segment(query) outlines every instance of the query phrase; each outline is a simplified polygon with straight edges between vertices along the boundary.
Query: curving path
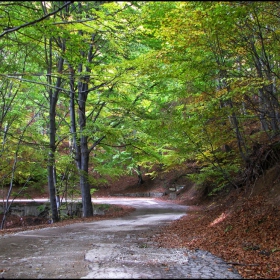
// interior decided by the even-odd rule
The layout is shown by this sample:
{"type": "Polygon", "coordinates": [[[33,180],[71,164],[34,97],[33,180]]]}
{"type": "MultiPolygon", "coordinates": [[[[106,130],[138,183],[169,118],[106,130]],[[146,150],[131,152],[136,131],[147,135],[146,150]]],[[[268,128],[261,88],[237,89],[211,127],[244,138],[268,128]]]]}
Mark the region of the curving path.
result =
{"type": "Polygon", "coordinates": [[[222,260],[205,251],[192,251],[185,249],[174,249],[158,248],[148,238],[157,233],[158,227],[179,218],[186,213],[188,207],[150,198],[99,198],[92,201],[96,203],[120,204],[133,206],[137,210],[125,217],[108,220],[73,224],[62,227],[41,229],[16,233],[17,234],[0,236],[0,271],[5,279],[26,278],[51,278],[56,279],[61,278],[122,279],[179,279],[183,278],[226,279],[241,279],[242,277],[222,260]]]}

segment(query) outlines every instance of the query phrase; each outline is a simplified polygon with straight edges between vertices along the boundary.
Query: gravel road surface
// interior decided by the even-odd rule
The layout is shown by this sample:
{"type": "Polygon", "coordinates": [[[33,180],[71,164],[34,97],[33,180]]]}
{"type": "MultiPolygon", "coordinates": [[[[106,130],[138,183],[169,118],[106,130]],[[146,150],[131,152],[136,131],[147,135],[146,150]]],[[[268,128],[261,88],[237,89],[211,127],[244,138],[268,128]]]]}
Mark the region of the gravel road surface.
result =
{"type": "Polygon", "coordinates": [[[188,207],[151,198],[100,198],[93,199],[93,203],[103,203],[130,205],[137,209],[127,216],[121,218],[68,225],[61,227],[55,227],[39,229],[0,236],[0,278],[11,279],[56,279],[61,278],[106,279],[180,279],[184,278],[223,279],[243,279],[238,273],[221,259],[201,250],[193,251],[185,249],[175,249],[159,248],[150,241],[150,237],[157,233],[158,227],[178,219],[187,212],[188,207]]]}

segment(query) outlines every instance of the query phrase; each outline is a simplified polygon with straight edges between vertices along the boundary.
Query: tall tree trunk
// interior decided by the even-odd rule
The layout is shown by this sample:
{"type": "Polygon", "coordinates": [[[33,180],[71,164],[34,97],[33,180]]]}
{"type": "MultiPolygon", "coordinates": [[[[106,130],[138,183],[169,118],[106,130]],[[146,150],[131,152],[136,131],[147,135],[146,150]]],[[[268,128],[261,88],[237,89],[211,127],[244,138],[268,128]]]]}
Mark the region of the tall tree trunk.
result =
{"type": "MultiPolygon", "coordinates": [[[[83,70],[89,75],[85,75],[79,80],[77,88],[78,90],[78,114],[79,136],[79,140],[77,141],[77,132],[75,116],[75,106],[74,99],[75,95],[74,88],[74,72],[71,66],[69,66],[70,76],[70,86],[71,90],[70,97],[71,95],[70,105],[71,127],[71,131],[73,135],[73,141],[75,148],[75,158],[77,167],[78,167],[80,179],[80,186],[82,198],[83,210],[83,217],[89,217],[93,216],[93,208],[91,198],[90,186],[88,176],[89,156],[91,151],[88,147],[88,137],[85,133],[87,119],[86,114],[86,105],[87,99],[89,92],[89,87],[90,75],[91,70],[89,66],[85,66],[81,63],[78,67],[78,72],[83,74],[83,70]]],[[[93,42],[89,46],[88,52],[81,51],[81,57],[85,58],[86,56],[88,64],[92,63],[93,55],[93,42]]],[[[94,35],[92,35],[92,42],[94,41],[94,35]]],[[[82,35],[82,31],[78,32],[82,35]]]]}
{"type": "MultiPolygon", "coordinates": [[[[262,99],[259,99],[265,103],[260,105],[265,109],[264,114],[267,118],[267,123],[271,125],[269,128],[272,133],[271,134],[272,137],[278,134],[278,131],[280,127],[279,120],[279,102],[277,96],[274,78],[275,74],[273,69],[273,65],[277,59],[271,54],[267,50],[267,26],[264,26],[259,19],[263,16],[260,16],[260,10],[256,8],[253,8],[253,12],[254,22],[256,26],[256,31],[255,36],[252,36],[250,45],[252,50],[253,57],[258,75],[259,78],[264,79],[270,83],[262,86],[262,99]],[[259,49],[258,53],[255,41],[256,42],[259,49]]],[[[271,26],[268,27],[271,28],[271,26]]]]}
{"type": "MultiPolygon", "coordinates": [[[[58,77],[56,81],[56,86],[55,90],[49,89],[49,144],[48,167],[48,181],[49,195],[51,207],[52,218],[52,222],[56,222],[59,221],[59,216],[57,204],[56,189],[56,182],[55,163],[56,141],[56,107],[61,86],[62,78],[58,77]]],[[[49,43],[49,52],[48,75],[47,77],[49,85],[52,85],[52,41],[50,38],[49,43]]],[[[58,73],[62,73],[64,62],[64,60],[61,56],[58,61],[58,65],[57,67],[58,73]]],[[[61,46],[62,50],[65,46],[61,46]]]]}
{"type": "MultiPolygon", "coordinates": [[[[238,120],[234,111],[228,117],[231,124],[234,130],[236,137],[239,152],[244,162],[246,162],[248,153],[248,151],[241,133],[240,131],[239,124],[238,120]]],[[[218,81],[218,85],[217,89],[220,90],[226,88],[229,93],[230,89],[230,88],[225,80],[226,75],[225,71],[221,71],[220,74],[221,75],[218,81]]],[[[223,102],[220,102],[220,106],[223,107],[227,106],[231,108],[233,108],[232,100],[230,98],[223,102]]]]}
{"type": "MultiPolygon", "coordinates": [[[[88,148],[88,137],[85,133],[86,123],[86,104],[88,92],[88,82],[79,82],[78,89],[79,90],[78,97],[79,115],[78,119],[80,136],[79,143],[76,147],[78,150],[75,152],[79,155],[76,159],[80,174],[80,185],[82,197],[83,209],[83,216],[88,217],[93,216],[93,209],[91,199],[90,187],[88,177],[88,172],[89,156],[90,152],[88,148]]],[[[85,77],[85,80],[88,81],[90,77],[85,77]]],[[[82,65],[79,70],[82,71],[82,65]]]]}
{"type": "MultiPolygon", "coordinates": [[[[86,123],[86,104],[88,92],[88,86],[89,76],[85,76],[83,82],[79,81],[78,84],[78,125],[76,121],[75,104],[75,91],[74,86],[75,82],[74,71],[70,64],[69,66],[70,78],[69,82],[70,84],[70,101],[69,108],[70,106],[71,129],[73,148],[74,149],[76,165],[79,171],[80,181],[80,186],[82,199],[83,209],[83,217],[89,217],[93,216],[93,208],[91,198],[90,187],[88,177],[88,171],[90,150],[88,148],[88,137],[85,133],[86,123]],[[79,136],[77,136],[77,124],[79,127],[79,136]]],[[[81,73],[83,69],[83,65],[79,65],[78,72],[81,73]]],[[[86,71],[91,71],[87,66],[86,71]]]]}
{"type": "Polygon", "coordinates": [[[276,90],[274,85],[273,76],[268,56],[266,54],[262,37],[261,36],[262,48],[262,54],[260,55],[257,51],[255,44],[254,38],[251,38],[250,44],[251,50],[258,78],[263,79],[270,81],[270,85],[266,85],[262,86],[259,90],[259,109],[260,115],[261,129],[267,132],[271,129],[273,137],[276,134],[280,126],[279,121],[279,102],[276,96],[276,90]],[[262,62],[265,61],[265,64],[262,62]]]}
{"type": "Polygon", "coordinates": [[[55,160],[56,142],[55,144],[56,133],[55,116],[56,106],[57,100],[53,94],[50,94],[50,98],[49,119],[49,145],[48,166],[48,181],[49,195],[51,207],[52,217],[52,221],[56,223],[59,219],[57,206],[56,199],[55,172],[54,171],[55,164],[55,160]]]}
{"type": "MultiPolygon", "coordinates": [[[[219,74],[217,82],[217,89],[218,91],[224,89],[226,89],[229,94],[230,90],[230,87],[227,81],[228,75],[226,68],[227,69],[225,61],[226,61],[226,57],[224,52],[221,46],[220,41],[218,34],[216,34],[216,41],[214,45],[212,47],[213,53],[216,59],[216,62],[220,70],[219,69],[219,74]]],[[[248,153],[246,145],[244,140],[240,131],[238,119],[235,112],[234,113],[233,109],[231,115],[228,116],[230,122],[234,130],[240,155],[242,158],[244,162],[246,162],[248,153]]],[[[231,108],[233,108],[233,104],[231,98],[229,98],[225,101],[221,101],[220,104],[221,107],[225,107],[227,106],[231,108]]]]}

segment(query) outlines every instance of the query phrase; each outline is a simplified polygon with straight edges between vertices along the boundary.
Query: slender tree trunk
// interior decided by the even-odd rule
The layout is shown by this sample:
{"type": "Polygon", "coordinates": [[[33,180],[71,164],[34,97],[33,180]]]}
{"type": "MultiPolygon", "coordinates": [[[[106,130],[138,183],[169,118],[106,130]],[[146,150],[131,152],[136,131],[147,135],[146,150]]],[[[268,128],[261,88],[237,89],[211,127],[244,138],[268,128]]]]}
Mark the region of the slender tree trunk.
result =
{"type": "MultiPolygon", "coordinates": [[[[78,116],[79,136],[79,140],[77,140],[77,131],[75,115],[75,111],[74,72],[73,68],[69,64],[70,80],[70,106],[71,128],[71,132],[73,136],[73,142],[75,150],[75,160],[79,171],[80,181],[80,185],[82,198],[83,210],[83,217],[89,217],[93,216],[93,207],[92,205],[90,187],[88,177],[89,156],[91,151],[88,147],[88,137],[85,132],[87,119],[86,114],[86,105],[87,99],[89,92],[88,84],[90,79],[90,75],[83,75],[83,78],[79,80],[77,87],[78,91],[78,116]]],[[[87,58],[88,65],[92,62],[93,56],[93,44],[90,44],[87,54],[83,51],[81,52],[81,56],[87,58]]],[[[78,73],[83,73],[83,67],[86,73],[90,73],[91,71],[90,67],[80,64],[78,67],[78,73]]],[[[94,34],[92,37],[92,43],[94,40],[94,34]]],[[[83,31],[80,31],[81,36],[83,31]]]]}
{"type": "MultiPolygon", "coordinates": [[[[56,141],[56,107],[61,86],[62,78],[58,77],[56,81],[56,88],[53,92],[52,88],[49,89],[49,144],[48,167],[48,181],[49,195],[51,207],[52,218],[52,222],[56,222],[59,221],[59,216],[57,204],[56,189],[56,182],[55,163],[56,141]]],[[[48,73],[48,83],[52,86],[52,41],[50,38],[49,45],[49,59],[48,68],[49,66],[48,73]]],[[[58,73],[62,73],[64,62],[64,60],[61,56],[58,61],[58,68],[57,66],[58,73]]],[[[59,46],[63,49],[64,49],[64,46],[59,46]]]]}
{"type": "MultiPolygon", "coordinates": [[[[235,112],[233,112],[230,117],[230,120],[235,132],[236,137],[238,146],[239,152],[241,156],[244,161],[245,163],[247,159],[248,152],[247,148],[244,142],[244,140],[241,134],[239,127],[239,123],[237,118],[235,112]]],[[[228,105],[229,103],[230,108],[233,108],[233,105],[231,100],[228,100],[228,105]]]]}
{"type": "MultiPolygon", "coordinates": [[[[86,103],[88,92],[88,84],[80,82],[78,86],[79,93],[78,94],[79,116],[78,120],[79,124],[80,140],[79,138],[80,145],[79,143],[77,154],[81,155],[77,159],[77,165],[79,169],[80,175],[80,186],[82,195],[83,211],[83,216],[88,217],[93,216],[93,209],[91,199],[90,187],[88,177],[88,172],[89,156],[90,152],[88,148],[88,137],[85,133],[86,123],[86,103]]],[[[88,78],[85,79],[88,80],[88,78]]]]}
{"type": "Polygon", "coordinates": [[[265,103],[261,105],[265,108],[264,114],[267,118],[267,123],[271,125],[269,128],[272,133],[272,137],[278,134],[279,127],[280,125],[278,121],[279,109],[279,102],[277,96],[276,89],[274,81],[275,74],[273,70],[273,65],[277,59],[271,54],[267,50],[266,32],[260,20],[260,14],[258,9],[253,9],[253,16],[257,31],[251,40],[251,50],[259,78],[264,79],[270,83],[262,87],[262,98],[261,100],[265,103]],[[259,53],[257,50],[255,42],[256,42],[260,48],[259,53]]]}
{"type": "MultiPolygon", "coordinates": [[[[238,148],[240,154],[244,162],[246,162],[247,158],[248,151],[243,138],[240,131],[238,119],[237,118],[235,112],[232,113],[232,114],[228,116],[230,122],[234,130],[236,137],[238,148]]],[[[226,88],[228,92],[230,90],[229,87],[226,82],[221,82],[222,78],[226,78],[226,74],[222,72],[221,73],[221,77],[219,81],[218,82],[218,90],[225,88],[226,88]]],[[[223,107],[228,106],[231,108],[233,108],[232,100],[230,99],[228,99],[228,100],[224,102],[220,102],[221,105],[219,106],[223,107]]]]}
{"type": "MultiPolygon", "coordinates": [[[[216,42],[217,43],[212,46],[214,56],[216,57],[216,62],[218,66],[221,70],[219,72],[218,83],[217,90],[226,89],[228,93],[229,91],[230,93],[230,87],[227,81],[228,76],[225,63],[226,59],[224,55],[223,49],[221,47],[220,40],[218,35],[216,35],[216,42]]],[[[237,142],[238,146],[239,152],[245,163],[247,159],[247,148],[245,144],[245,142],[240,131],[238,119],[235,112],[234,111],[228,116],[231,124],[235,132],[237,142]]],[[[231,98],[229,98],[225,101],[220,101],[221,107],[230,106],[228,107],[233,108],[233,104],[231,98]]]]}
{"type": "Polygon", "coordinates": [[[57,99],[51,94],[50,96],[50,100],[49,121],[49,148],[48,169],[48,179],[49,195],[51,207],[52,217],[52,221],[56,223],[59,219],[57,206],[56,199],[56,194],[55,175],[56,175],[54,171],[55,163],[55,155],[56,147],[55,138],[56,134],[55,115],[55,111],[57,99]]]}
{"type": "MultiPolygon", "coordinates": [[[[14,182],[14,178],[17,166],[18,161],[18,157],[20,149],[24,134],[25,134],[26,130],[34,120],[36,116],[36,114],[34,114],[34,115],[28,123],[23,129],[22,133],[17,144],[17,148],[15,152],[14,159],[14,161],[11,173],[10,184],[8,192],[6,197],[6,201],[4,205],[3,203],[4,209],[4,214],[0,227],[0,229],[3,229],[5,224],[7,213],[8,215],[11,206],[15,198],[15,196],[12,201],[12,202],[9,203],[9,201],[12,191],[14,182]]],[[[30,178],[29,178],[26,183],[28,182],[30,178]]],[[[19,195],[19,194],[21,191],[17,194],[19,195]]]]}
{"type": "Polygon", "coordinates": [[[271,85],[266,85],[262,86],[259,90],[259,109],[260,115],[261,129],[267,132],[270,130],[275,134],[279,128],[278,118],[279,110],[279,103],[275,92],[271,69],[270,68],[270,63],[267,56],[265,55],[264,46],[262,51],[264,57],[261,57],[258,53],[255,44],[254,39],[251,39],[250,45],[251,47],[251,51],[253,58],[258,78],[262,79],[266,78],[267,80],[271,82],[271,85]],[[263,64],[262,60],[266,60],[266,65],[263,64]]]}
{"type": "MultiPolygon", "coordinates": [[[[86,126],[86,104],[88,92],[88,84],[85,82],[78,82],[78,114],[79,136],[79,140],[77,134],[77,126],[75,108],[75,96],[74,85],[75,81],[74,72],[70,64],[69,66],[70,78],[70,101],[69,108],[70,106],[71,129],[72,139],[75,156],[76,165],[79,171],[80,181],[80,186],[82,198],[83,210],[83,217],[89,217],[93,216],[93,208],[91,198],[90,187],[89,183],[88,178],[89,156],[90,152],[88,148],[88,137],[84,133],[86,126]]],[[[78,69],[79,72],[82,72],[82,65],[80,65],[78,69]]],[[[85,77],[85,81],[89,79],[88,77],[85,77]]]]}

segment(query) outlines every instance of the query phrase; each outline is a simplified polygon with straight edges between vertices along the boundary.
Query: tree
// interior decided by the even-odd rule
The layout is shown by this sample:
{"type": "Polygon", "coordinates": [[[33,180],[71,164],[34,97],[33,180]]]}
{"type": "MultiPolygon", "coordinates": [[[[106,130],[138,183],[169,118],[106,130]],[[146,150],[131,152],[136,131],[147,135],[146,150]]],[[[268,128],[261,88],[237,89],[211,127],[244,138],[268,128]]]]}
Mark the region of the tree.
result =
{"type": "MultiPolygon", "coordinates": [[[[274,2],[270,4],[256,2],[252,3],[242,2],[227,3],[223,2],[198,2],[174,2],[172,9],[164,14],[161,20],[153,20],[160,23],[155,34],[163,43],[163,47],[155,57],[163,64],[162,72],[158,66],[157,77],[164,73],[166,78],[172,78],[174,84],[178,80],[176,97],[170,95],[169,110],[173,118],[167,123],[172,125],[172,136],[176,135],[181,141],[176,147],[179,155],[186,159],[191,157],[198,160],[201,154],[206,162],[210,163],[227,178],[237,174],[240,169],[241,164],[247,164],[248,156],[252,149],[252,142],[255,137],[247,133],[249,127],[256,119],[256,113],[260,116],[266,132],[273,135],[277,132],[278,99],[276,86],[277,74],[277,59],[274,52],[277,44],[272,43],[272,38],[276,39],[277,22],[274,11],[278,9],[278,4],[274,2]],[[220,147],[226,143],[232,147],[231,154],[222,155],[220,147]],[[255,106],[255,99],[259,92],[259,107],[255,106]],[[239,154],[232,154],[239,150],[239,154]],[[233,159],[237,164],[232,164],[233,159]]],[[[158,12],[164,9],[151,4],[158,12]]],[[[151,64],[160,65],[158,61],[153,60],[151,64]]],[[[170,143],[174,147],[175,143],[169,137],[170,143]]],[[[156,13],[154,8],[150,13],[156,13]]]]}
{"type": "MultiPolygon", "coordinates": [[[[52,10],[49,14],[47,11],[47,7],[42,2],[42,9],[40,12],[39,3],[34,3],[34,2],[25,4],[16,2],[4,3],[2,6],[8,19],[8,26],[4,27],[5,31],[0,36],[1,37],[8,37],[12,40],[14,36],[19,45],[27,43],[26,38],[30,38],[28,44],[32,47],[37,47],[38,54],[40,51],[38,48],[43,35],[45,34],[41,28],[37,28],[38,24],[56,14],[71,4],[71,2],[66,2],[61,6],[52,10]],[[34,9],[39,13],[43,12],[42,17],[34,19],[34,9]],[[16,32],[22,33],[20,38],[16,35],[16,32]],[[15,17],[18,9],[22,11],[15,17]],[[30,19],[30,21],[26,23],[26,18],[30,19]],[[17,19],[16,24],[14,24],[15,19],[17,19]],[[38,30],[37,34],[34,33],[38,30]]],[[[52,87],[48,87],[50,107],[49,111],[50,121],[50,144],[49,163],[48,167],[49,173],[48,178],[50,194],[50,198],[52,211],[52,218],[55,222],[59,219],[57,211],[55,184],[55,172],[54,174],[55,162],[54,155],[56,147],[56,143],[55,110],[59,92],[60,92],[61,81],[61,77],[58,76],[54,91],[52,87]]],[[[45,37],[45,51],[46,63],[48,66],[47,81],[50,86],[52,86],[52,67],[53,61],[52,38],[48,39],[45,37]],[[48,52],[46,43],[49,39],[49,52],[48,52]]],[[[17,74],[20,80],[23,75],[27,75],[24,72],[28,72],[31,68],[23,70],[23,73],[17,74]]],[[[58,67],[58,72],[62,70],[63,60],[61,57],[58,67]]],[[[38,67],[34,66],[33,69],[38,67]]],[[[34,59],[34,62],[38,59],[34,59]]],[[[35,15],[37,17],[36,12],[35,15]]]]}
{"type": "Polygon", "coordinates": [[[119,132],[115,130],[121,123],[130,110],[128,109],[130,100],[125,97],[118,96],[117,88],[121,81],[121,76],[127,74],[129,67],[123,62],[126,58],[127,54],[126,48],[121,40],[129,33],[130,27],[126,27],[129,30],[125,32],[125,28],[126,23],[121,12],[126,9],[117,3],[113,3],[98,5],[91,3],[84,4],[80,3],[76,21],[81,21],[80,15],[85,11],[93,11],[93,15],[87,12],[87,18],[92,18],[96,17],[98,22],[92,21],[88,22],[89,29],[83,26],[79,27],[77,32],[78,40],[78,44],[86,43],[79,53],[80,57],[77,61],[73,61],[73,56],[67,58],[68,63],[70,94],[70,108],[72,141],[75,154],[75,158],[80,174],[80,183],[83,205],[83,214],[85,217],[92,216],[93,214],[89,181],[89,171],[90,154],[94,149],[97,154],[96,148],[105,140],[110,141],[111,137],[115,142],[119,132]],[[78,113],[76,114],[76,105],[78,105],[78,113]],[[114,101],[117,105],[116,110],[115,107],[114,101]],[[120,101],[124,101],[123,105],[120,101]],[[77,97],[77,104],[75,101],[77,97]]]}
{"type": "MultiPolygon", "coordinates": [[[[48,161],[48,180],[53,221],[58,221],[59,177],[71,169],[73,174],[78,174],[85,218],[93,215],[91,194],[106,175],[117,176],[126,172],[136,172],[141,178],[139,170],[148,169],[155,164],[161,164],[165,169],[174,168],[187,161],[196,161],[201,169],[197,180],[218,182],[218,188],[229,184],[239,187],[233,179],[247,163],[254,146],[264,135],[273,142],[279,131],[279,103],[278,88],[279,66],[279,18],[276,12],[279,8],[279,3],[251,2],[126,2],[107,1],[91,2],[37,2],[19,3],[14,1],[0,4],[0,25],[3,29],[0,35],[3,61],[2,70],[2,103],[1,120],[3,145],[2,154],[14,158],[7,140],[11,132],[20,140],[21,134],[15,121],[16,110],[27,91],[30,98],[28,104],[30,111],[39,112],[26,131],[20,144],[31,155],[35,147],[49,147],[49,156],[41,152],[35,158],[39,161],[44,154],[48,161]],[[29,136],[34,147],[29,149],[25,143],[29,136]],[[72,166],[63,172],[62,161],[72,166]],[[73,160],[77,169],[73,171],[73,160]],[[253,125],[257,131],[252,133],[253,125]]],[[[29,112],[20,111],[25,125],[30,119],[29,112]]]]}

